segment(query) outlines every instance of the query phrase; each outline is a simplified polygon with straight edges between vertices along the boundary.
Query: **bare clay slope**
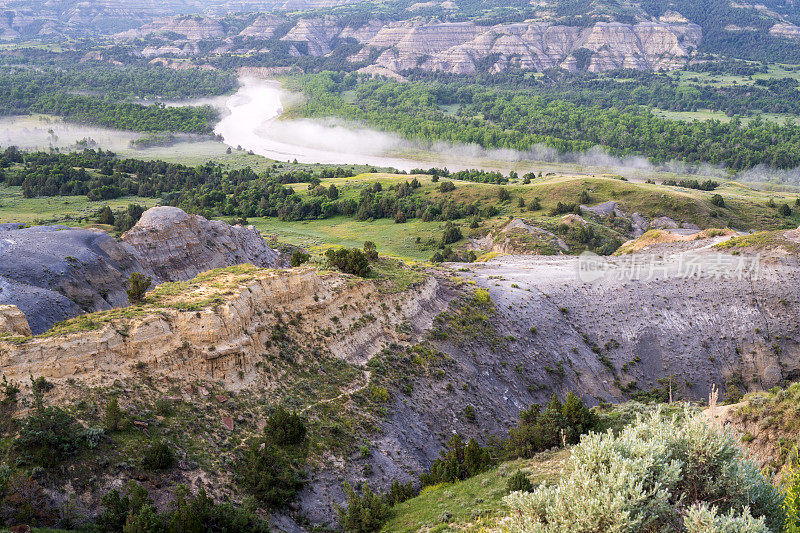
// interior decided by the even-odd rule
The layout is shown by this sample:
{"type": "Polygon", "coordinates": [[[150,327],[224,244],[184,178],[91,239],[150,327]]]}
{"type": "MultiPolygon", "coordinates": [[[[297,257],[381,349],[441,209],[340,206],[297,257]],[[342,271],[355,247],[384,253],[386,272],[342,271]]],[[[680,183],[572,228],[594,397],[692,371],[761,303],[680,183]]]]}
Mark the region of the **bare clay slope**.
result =
{"type": "MultiPolygon", "coordinates": [[[[463,276],[489,291],[497,306],[505,333],[513,336],[511,361],[533,352],[538,364],[525,368],[525,376],[558,390],[576,389],[589,399],[622,400],[631,393],[660,386],[658,379],[673,376],[674,394],[689,398],[706,398],[712,384],[736,383],[752,390],[764,389],[798,375],[798,325],[791,317],[798,316],[798,273],[794,258],[763,260],[758,278],[700,279],[677,277],[631,280],[610,276],[588,284],[577,279],[577,258],[527,257],[504,257],[482,265],[473,265],[463,276]]],[[[702,250],[707,257],[716,252],[702,250]]]]}

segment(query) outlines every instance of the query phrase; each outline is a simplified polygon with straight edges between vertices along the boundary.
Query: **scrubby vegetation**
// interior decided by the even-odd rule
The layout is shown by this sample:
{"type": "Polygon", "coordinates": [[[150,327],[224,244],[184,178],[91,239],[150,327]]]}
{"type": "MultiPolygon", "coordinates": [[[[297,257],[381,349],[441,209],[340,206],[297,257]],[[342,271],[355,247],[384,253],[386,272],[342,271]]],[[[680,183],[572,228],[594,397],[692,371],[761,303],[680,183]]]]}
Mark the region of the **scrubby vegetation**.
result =
{"type": "Polygon", "coordinates": [[[368,275],[370,271],[369,261],[366,255],[362,250],[355,248],[349,249],[343,248],[338,250],[330,249],[326,251],[325,256],[330,264],[334,267],[346,273],[364,277],[368,275]]]}
{"type": "Polygon", "coordinates": [[[142,274],[138,272],[131,273],[128,283],[128,287],[126,290],[127,295],[130,303],[134,304],[142,302],[148,289],[149,289],[152,282],[151,277],[142,274]]]}
{"type": "Polygon", "coordinates": [[[696,532],[711,530],[765,532],[778,530],[781,522],[781,495],[760,473],[756,464],[747,459],[732,435],[717,432],[699,415],[688,413],[680,418],[666,418],[657,412],[625,428],[617,435],[611,432],[586,436],[572,451],[564,477],[555,486],[541,486],[531,493],[516,492],[506,499],[512,513],[502,523],[502,528],[511,531],[584,531],[669,529],[696,532]]]}
{"type": "Polygon", "coordinates": [[[554,395],[543,411],[540,405],[536,404],[520,413],[520,422],[518,427],[511,429],[509,436],[503,446],[504,455],[507,459],[532,457],[537,453],[558,446],[577,444],[581,436],[596,428],[598,424],[598,417],[588,408],[584,404],[578,396],[571,392],[566,397],[563,403],[554,395]]]}

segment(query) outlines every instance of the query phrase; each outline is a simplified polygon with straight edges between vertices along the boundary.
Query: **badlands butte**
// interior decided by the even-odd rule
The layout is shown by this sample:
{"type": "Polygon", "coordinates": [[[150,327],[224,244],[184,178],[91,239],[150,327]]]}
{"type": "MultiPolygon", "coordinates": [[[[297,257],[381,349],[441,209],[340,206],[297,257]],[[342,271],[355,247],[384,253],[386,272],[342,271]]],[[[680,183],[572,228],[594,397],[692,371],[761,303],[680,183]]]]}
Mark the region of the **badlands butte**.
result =
{"type": "MultiPolygon", "coordinates": [[[[6,380],[20,385],[23,397],[15,417],[29,410],[32,378],[41,378],[51,385],[46,401],[71,406],[89,424],[113,395],[133,422],[133,431],[169,440],[176,449],[177,466],[163,473],[144,472],[130,456],[142,452],[136,439],[73,462],[73,468],[47,478],[47,489],[54,494],[76,494],[75,504],[86,516],[96,516],[102,495],[131,478],[142,482],[156,503],[164,506],[175,483],[203,486],[217,497],[239,501],[245,498],[231,482],[241,443],[263,432],[267,409],[280,404],[303,415],[309,433],[307,479],[293,508],[272,514],[272,526],[286,531],[337,523],[335,506],[345,504],[344,481],[386,492],[395,481],[409,482],[428,469],[454,432],[484,444],[516,425],[521,409],[573,391],[589,405],[652,399],[706,400],[715,388],[730,397],[788,384],[800,375],[798,260],[800,236],[771,214],[772,196],[731,183],[719,188],[740,227],[716,229],[711,193],[603,178],[562,181],[592,194],[589,202],[567,215],[528,216],[507,206],[510,215],[490,219],[457,246],[457,253],[483,255],[476,263],[407,263],[379,252],[367,277],[344,274],[312,250],[311,261],[292,269],[287,258],[296,249],[273,250],[254,228],[207,220],[168,206],[147,210],[137,225],[117,238],[97,229],[5,228],[1,231],[0,362],[6,380]],[[552,221],[579,231],[616,231],[630,239],[610,258],[580,256],[573,240],[549,229],[552,221]],[[135,270],[150,275],[156,284],[141,303],[126,305],[118,292],[135,270]],[[650,191],[662,200],[644,212],[625,191],[650,191]],[[22,270],[8,269],[10,253],[29,261],[22,270]],[[102,464],[102,474],[85,475],[102,464]]],[[[545,190],[541,182],[528,186],[508,186],[514,197],[545,190]]],[[[772,451],[778,438],[761,435],[755,442],[772,451]]],[[[460,191],[489,186],[458,183],[460,191]]],[[[726,421],[744,427],[732,413],[726,421]]]]}
{"type": "Polygon", "coordinates": [[[161,46],[151,45],[138,49],[141,55],[150,58],[166,55],[195,56],[202,54],[198,42],[217,42],[211,54],[250,54],[259,52],[258,44],[273,38],[287,44],[289,56],[329,56],[345,42],[350,42],[358,49],[345,57],[352,64],[363,64],[364,72],[383,74],[417,69],[464,74],[472,74],[490,65],[495,72],[515,68],[539,70],[562,68],[572,71],[584,70],[599,72],[618,69],[669,70],[683,67],[697,50],[702,40],[701,27],[685,20],[678,22],[649,21],[632,24],[600,22],[588,27],[569,26],[542,22],[528,22],[484,26],[471,22],[450,22],[415,20],[394,22],[375,19],[353,24],[347,20],[330,17],[307,18],[291,21],[272,15],[262,15],[236,35],[229,34],[221,23],[211,18],[195,17],[177,17],[157,21],[115,36],[124,42],[143,38],[158,39],[160,35],[171,35],[169,42],[161,46]]]}

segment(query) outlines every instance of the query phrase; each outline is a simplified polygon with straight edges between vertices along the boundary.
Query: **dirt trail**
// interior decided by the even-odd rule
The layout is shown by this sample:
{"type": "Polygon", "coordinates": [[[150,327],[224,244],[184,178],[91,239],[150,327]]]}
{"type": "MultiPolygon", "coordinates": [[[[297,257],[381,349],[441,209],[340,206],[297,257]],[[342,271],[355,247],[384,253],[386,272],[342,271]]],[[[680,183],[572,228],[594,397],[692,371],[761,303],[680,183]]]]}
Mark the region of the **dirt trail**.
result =
{"type": "Polygon", "coordinates": [[[362,385],[349,387],[337,396],[312,403],[299,411],[300,415],[317,406],[335,401],[345,396],[349,396],[365,389],[369,386],[369,383],[371,374],[369,370],[364,370],[361,378],[364,382],[362,385]]]}

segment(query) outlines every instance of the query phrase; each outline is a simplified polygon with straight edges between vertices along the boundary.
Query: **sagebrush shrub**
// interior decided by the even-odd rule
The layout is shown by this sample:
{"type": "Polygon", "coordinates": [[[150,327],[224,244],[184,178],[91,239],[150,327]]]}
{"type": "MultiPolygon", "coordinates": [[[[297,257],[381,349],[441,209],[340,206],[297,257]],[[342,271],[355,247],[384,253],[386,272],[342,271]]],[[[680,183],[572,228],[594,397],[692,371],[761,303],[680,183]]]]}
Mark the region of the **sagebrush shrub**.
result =
{"type": "Polygon", "coordinates": [[[760,473],[756,464],[746,458],[733,435],[712,429],[699,414],[687,413],[683,421],[675,417],[667,419],[659,411],[646,418],[640,418],[615,436],[613,432],[589,434],[575,447],[562,476],[556,485],[539,487],[532,493],[514,492],[505,499],[512,512],[500,524],[502,530],[527,533],[616,531],[621,532],[660,531],[778,531],[781,519],[781,496],[760,473]]]}

